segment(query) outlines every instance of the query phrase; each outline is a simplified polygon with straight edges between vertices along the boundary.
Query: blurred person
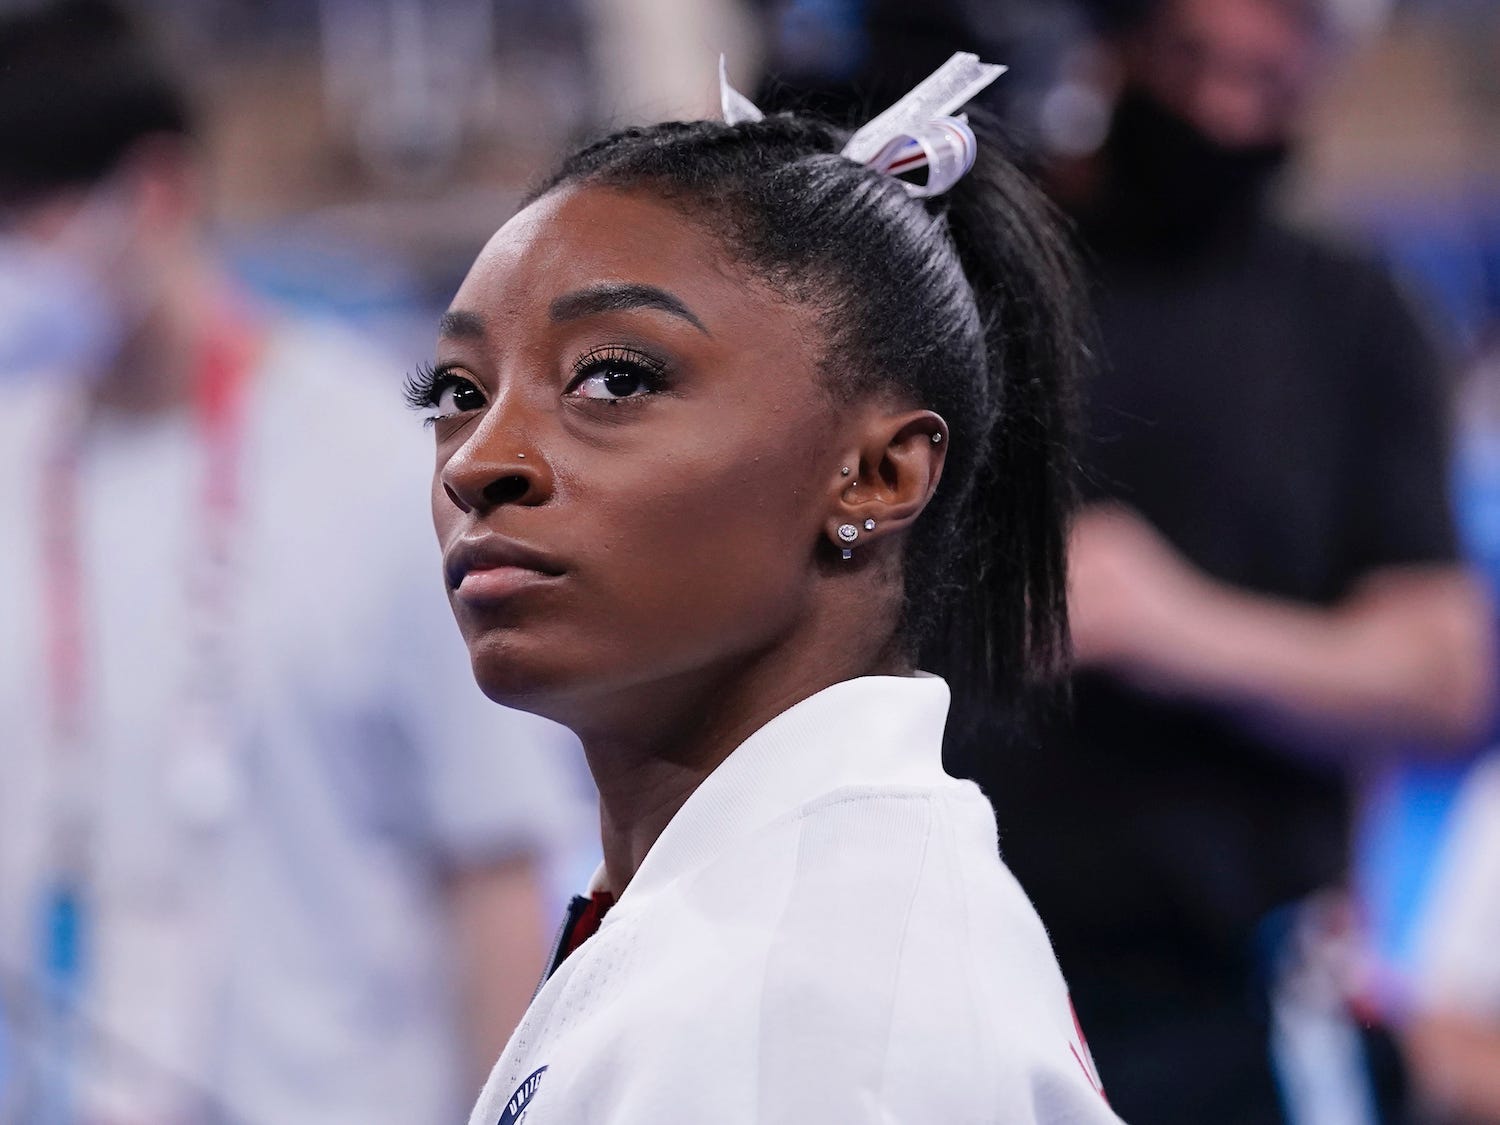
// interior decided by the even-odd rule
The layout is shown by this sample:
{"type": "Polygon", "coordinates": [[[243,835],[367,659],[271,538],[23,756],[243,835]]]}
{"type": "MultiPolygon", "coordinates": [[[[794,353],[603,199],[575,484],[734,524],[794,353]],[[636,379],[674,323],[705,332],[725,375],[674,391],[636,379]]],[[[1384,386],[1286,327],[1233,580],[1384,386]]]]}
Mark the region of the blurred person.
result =
{"type": "Polygon", "coordinates": [[[1462,743],[1481,730],[1490,701],[1486,598],[1458,562],[1446,485],[1446,379],[1432,348],[1386,274],[1366,258],[1277,220],[1268,192],[1294,145],[1300,115],[1325,60],[1320,8],[1313,0],[1158,0],[1136,5],[1112,36],[1122,82],[1107,137],[1092,158],[1053,170],[1055,192],[1077,219],[1096,271],[1102,372],[1087,392],[1084,504],[1071,536],[1070,597],[1076,653],[1075,714],[1041,749],[995,755],[998,726],[953,748],[954,768],[983,780],[997,807],[1004,853],[1046,920],[1118,1112],[1138,1122],[1275,1122],[1286,1116],[1269,1052],[1271,978],[1300,938],[1295,905],[1345,879],[1351,779],[1391,741],[1408,738],[1462,743]]]}
{"type": "Polygon", "coordinates": [[[954,58],[952,98],[914,96],[907,125],[854,134],[800,114],[764,115],[726,86],[726,121],[671,122],[617,133],[575,152],[483,249],[441,321],[435,365],[414,376],[409,392],[436,432],[432,501],[454,610],[486,694],[564,722],[579,734],[601,794],[604,864],[570,913],[551,972],[496,1066],[472,1125],[807,1122],[1113,1123],[1041,924],[997,854],[994,814],[976,786],[945,775],[940,757],[950,695],[1023,699],[1054,679],[1066,652],[1065,515],[1071,496],[1065,442],[1081,346],[1072,263],[1042,197],[985,132],[947,115],[998,73],[970,55],[954,58]],[[915,163],[921,151],[942,155],[910,185],[890,173],[884,154],[915,163]]]}
{"type": "Polygon", "coordinates": [[[1064,49],[1075,41],[1084,22],[1075,0],[926,0],[918,5],[905,0],[753,0],[764,29],[765,47],[757,104],[767,108],[815,112],[840,122],[858,123],[892,101],[957,50],[970,50],[1010,60],[1006,80],[981,93],[974,104],[1003,118],[1013,135],[1023,137],[1034,125],[1040,99],[1052,86],[1064,49]]]}
{"type": "Polygon", "coordinates": [[[523,1009],[546,950],[538,865],[570,808],[563,761],[576,745],[560,728],[491,706],[473,686],[460,640],[442,616],[439,572],[425,549],[425,490],[411,485],[427,453],[413,438],[386,358],[331,327],[253,308],[222,273],[204,230],[204,174],[183,92],[121,12],[102,2],[46,5],[0,21],[0,664],[0,993],[7,1001],[6,1119],[30,1123],[402,1123],[451,1120],[523,1009]]]}
{"type": "MultiPolygon", "coordinates": [[[[857,122],[890,103],[950,56],[955,49],[994,46],[984,34],[984,6],[965,0],[929,0],[921,5],[894,0],[851,0],[837,4],[815,0],[756,0],[755,6],[766,28],[766,77],[755,97],[763,106],[817,112],[838,121],[857,122]]],[[[992,87],[978,99],[985,105],[1005,92],[992,87]]],[[[1014,73],[1002,86],[1014,83],[1014,73]]]]}

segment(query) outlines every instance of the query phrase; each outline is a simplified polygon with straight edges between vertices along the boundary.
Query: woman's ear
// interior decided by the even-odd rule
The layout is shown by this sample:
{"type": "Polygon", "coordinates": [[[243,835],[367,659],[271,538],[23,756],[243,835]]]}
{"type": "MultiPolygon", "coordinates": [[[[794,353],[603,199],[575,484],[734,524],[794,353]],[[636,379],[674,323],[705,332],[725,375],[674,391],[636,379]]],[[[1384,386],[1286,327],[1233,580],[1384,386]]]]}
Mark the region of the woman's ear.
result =
{"type": "Polygon", "coordinates": [[[834,544],[847,552],[910,527],[930,501],[941,477],[948,444],[948,427],[942,418],[932,411],[920,410],[895,414],[872,410],[863,424],[858,447],[852,449],[829,520],[828,533],[834,544]]]}

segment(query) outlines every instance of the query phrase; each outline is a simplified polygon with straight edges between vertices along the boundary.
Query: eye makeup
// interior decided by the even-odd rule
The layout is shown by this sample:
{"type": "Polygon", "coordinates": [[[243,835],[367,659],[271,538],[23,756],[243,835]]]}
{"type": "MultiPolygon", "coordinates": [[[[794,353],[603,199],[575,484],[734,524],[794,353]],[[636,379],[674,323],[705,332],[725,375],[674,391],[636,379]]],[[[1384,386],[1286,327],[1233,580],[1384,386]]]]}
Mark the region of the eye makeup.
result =
{"type": "Polygon", "coordinates": [[[574,374],[565,392],[568,396],[606,402],[615,403],[660,393],[667,386],[667,365],[658,358],[636,348],[618,345],[606,345],[585,351],[573,364],[574,374]]]}
{"type": "Polygon", "coordinates": [[[484,395],[475,383],[453,366],[421,364],[405,379],[403,393],[408,406],[415,410],[437,409],[439,413],[424,418],[424,425],[430,425],[440,418],[483,407],[484,395]]]}

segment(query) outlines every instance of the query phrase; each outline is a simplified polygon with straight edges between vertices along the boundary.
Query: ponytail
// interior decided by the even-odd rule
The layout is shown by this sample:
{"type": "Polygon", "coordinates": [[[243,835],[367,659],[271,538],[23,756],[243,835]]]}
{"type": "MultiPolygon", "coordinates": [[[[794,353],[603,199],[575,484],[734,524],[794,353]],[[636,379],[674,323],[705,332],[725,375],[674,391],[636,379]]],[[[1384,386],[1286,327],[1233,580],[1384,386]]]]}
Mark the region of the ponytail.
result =
{"type": "Polygon", "coordinates": [[[999,409],[969,489],[957,506],[951,570],[953,593],[941,606],[923,647],[922,665],[945,676],[954,690],[957,717],[976,720],[994,707],[1027,719],[1066,689],[1068,658],[1066,527],[1075,499],[1073,450],[1079,386],[1087,365],[1088,319],[1083,310],[1081,276],[1061,217],[1024,171],[1003,155],[1003,144],[990,123],[980,121],[979,157],[973,170],[948,193],[946,213],[949,230],[981,315],[990,385],[999,409]]]}

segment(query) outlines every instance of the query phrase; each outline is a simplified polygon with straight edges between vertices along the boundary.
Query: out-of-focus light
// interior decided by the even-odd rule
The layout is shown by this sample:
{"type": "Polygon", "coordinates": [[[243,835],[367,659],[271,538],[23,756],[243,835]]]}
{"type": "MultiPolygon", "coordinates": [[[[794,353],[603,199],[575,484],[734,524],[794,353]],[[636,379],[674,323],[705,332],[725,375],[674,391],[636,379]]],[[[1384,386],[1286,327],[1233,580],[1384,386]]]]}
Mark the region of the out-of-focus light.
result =
{"type": "Polygon", "coordinates": [[[1336,33],[1347,39],[1362,39],[1381,31],[1388,21],[1394,8],[1394,0],[1323,0],[1329,19],[1329,23],[1336,33]]]}
{"type": "Polygon", "coordinates": [[[1109,127],[1111,107],[1103,92],[1094,85],[1074,79],[1066,79],[1050,89],[1042,98],[1037,117],[1039,139],[1044,149],[1056,157],[1075,158],[1090,155],[1102,145],[1109,127]]]}

